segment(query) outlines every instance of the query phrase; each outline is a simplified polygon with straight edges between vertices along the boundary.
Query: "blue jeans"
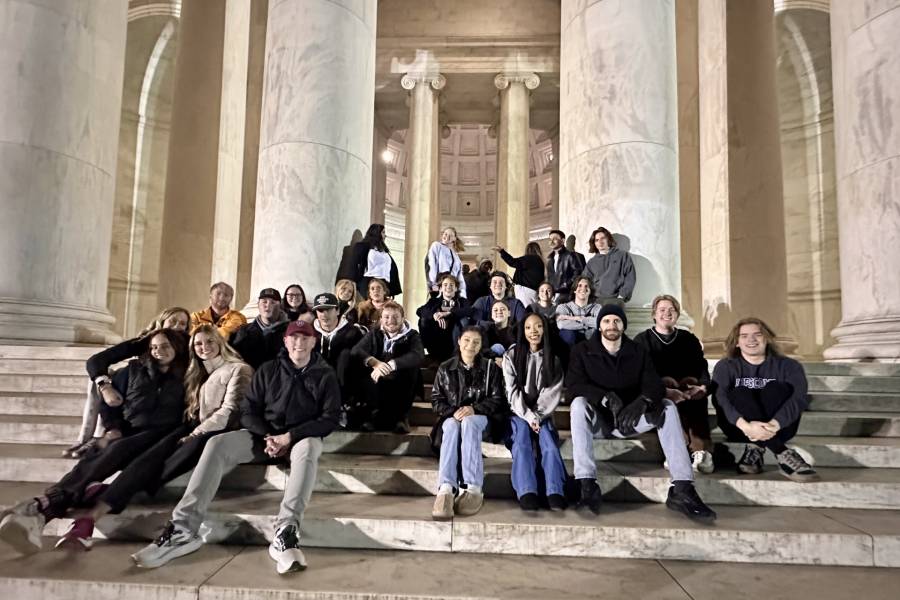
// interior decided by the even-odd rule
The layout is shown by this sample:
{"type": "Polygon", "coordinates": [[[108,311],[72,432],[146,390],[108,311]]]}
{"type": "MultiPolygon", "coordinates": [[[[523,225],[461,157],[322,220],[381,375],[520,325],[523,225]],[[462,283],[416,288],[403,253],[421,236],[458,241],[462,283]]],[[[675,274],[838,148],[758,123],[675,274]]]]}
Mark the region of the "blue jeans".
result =
{"type": "MultiPolygon", "coordinates": [[[[511,418],[512,440],[512,465],[511,476],[512,484],[519,498],[528,493],[538,493],[537,466],[532,443],[532,430],[527,421],[513,414],[511,418]]],[[[558,434],[549,418],[542,422],[538,435],[539,450],[547,495],[555,494],[564,495],[564,487],[567,474],[558,446],[558,434]]]]}
{"type": "Polygon", "coordinates": [[[567,345],[572,346],[586,339],[586,337],[583,332],[574,330],[564,329],[559,329],[559,336],[567,345]]]}
{"type": "MultiPolygon", "coordinates": [[[[641,416],[633,435],[624,435],[615,428],[610,434],[616,438],[625,439],[655,429],[668,464],[671,481],[694,481],[691,459],[687,449],[677,407],[672,401],[665,399],[665,419],[662,428],[657,428],[647,422],[645,416],[641,416]]],[[[575,473],[577,479],[596,479],[596,467],[593,451],[593,439],[602,437],[596,412],[584,397],[578,396],[571,402],[571,432],[575,473]]]]}
{"type": "Polygon", "coordinates": [[[445,420],[442,425],[443,434],[440,451],[439,466],[439,486],[445,483],[449,484],[455,488],[459,487],[458,475],[459,459],[461,455],[463,482],[467,485],[482,486],[484,477],[483,460],[481,447],[483,431],[488,427],[488,418],[483,415],[473,415],[464,418],[461,422],[452,417],[445,420]]]}

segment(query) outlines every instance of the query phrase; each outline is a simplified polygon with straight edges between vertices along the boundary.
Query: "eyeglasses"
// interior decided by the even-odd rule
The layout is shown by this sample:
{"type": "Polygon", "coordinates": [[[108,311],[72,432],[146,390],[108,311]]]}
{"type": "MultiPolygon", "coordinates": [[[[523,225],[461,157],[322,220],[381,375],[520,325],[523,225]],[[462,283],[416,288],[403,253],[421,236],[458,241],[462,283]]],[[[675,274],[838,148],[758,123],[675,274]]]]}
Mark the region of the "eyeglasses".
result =
{"type": "Polygon", "coordinates": [[[289,293],[285,294],[286,299],[287,298],[298,298],[302,297],[302,294],[300,293],[289,293]]]}

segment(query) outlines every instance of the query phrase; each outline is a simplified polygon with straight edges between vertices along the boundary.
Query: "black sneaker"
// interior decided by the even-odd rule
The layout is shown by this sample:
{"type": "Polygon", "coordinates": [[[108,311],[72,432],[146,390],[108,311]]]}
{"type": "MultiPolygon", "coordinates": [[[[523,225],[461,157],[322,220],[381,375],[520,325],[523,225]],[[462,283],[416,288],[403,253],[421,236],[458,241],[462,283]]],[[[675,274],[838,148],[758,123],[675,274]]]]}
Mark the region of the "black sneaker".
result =
{"type": "Polygon", "coordinates": [[[550,511],[561,511],[565,510],[569,506],[564,495],[558,494],[550,494],[547,498],[550,511]]]}
{"type": "Polygon", "coordinates": [[[715,512],[706,505],[699,496],[694,486],[691,483],[676,490],[676,486],[670,486],[666,502],[666,506],[670,509],[683,513],[692,519],[700,521],[711,522],[715,520],[717,516],[715,512]]]}
{"type": "Polygon", "coordinates": [[[519,499],[520,506],[523,511],[529,511],[527,512],[537,511],[539,508],[539,500],[537,494],[533,493],[527,493],[522,496],[519,499]]]}
{"type": "Polygon", "coordinates": [[[307,563],[299,544],[299,538],[296,525],[284,525],[276,530],[274,538],[269,547],[269,555],[276,563],[276,569],[279,574],[283,574],[307,569],[307,563]]]}
{"type": "Polygon", "coordinates": [[[808,464],[796,450],[788,448],[776,456],[782,474],[791,480],[802,483],[808,482],[819,481],[821,476],[808,464]]]}
{"type": "Polygon", "coordinates": [[[580,505],[586,507],[595,514],[599,514],[602,503],[602,493],[600,488],[595,479],[581,479],[581,498],[580,505]]]}
{"type": "Polygon", "coordinates": [[[743,454],[736,465],[738,472],[745,474],[760,474],[763,470],[765,449],[754,444],[746,444],[743,454]]]}

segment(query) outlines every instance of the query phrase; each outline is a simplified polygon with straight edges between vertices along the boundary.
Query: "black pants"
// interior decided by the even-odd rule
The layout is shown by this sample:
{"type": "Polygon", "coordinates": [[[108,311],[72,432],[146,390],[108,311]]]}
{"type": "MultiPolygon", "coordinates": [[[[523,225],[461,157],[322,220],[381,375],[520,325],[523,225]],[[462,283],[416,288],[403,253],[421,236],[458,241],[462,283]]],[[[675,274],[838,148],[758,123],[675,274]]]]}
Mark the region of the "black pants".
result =
{"type": "MultiPolygon", "coordinates": [[[[728,392],[729,399],[737,412],[747,421],[759,421],[766,422],[770,421],[793,392],[791,386],[777,382],[771,382],[764,388],[760,390],[745,388],[735,388],[728,392]]],[[[781,424],[781,428],[770,440],[759,442],[751,442],[737,426],[729,422],[720,406],[714,401],[718,425],[729,441],[741,443],[753,443],[766,448],[777,454],[781,453],[787,448],[786,443],[795,436],[799,427],[800,418],[795,423],[781,424]]]]}
{"type": "Polygon", "coordinates": [[[371,419],[376,429],[385,430],[393,429],[396,423],[406,418],[412,406],[417,385],[417,375],[418,369],[408,369],[395,372],[389,376],[380,378],[377,383],[373,381],[370,376],[366,374],[363,385],[366,397],[366,403],[371,415],[371,419]]]}
{"type": "Polygon", "coordinates": [[[135,459],[172,431],[171,427],[139,430],[112,442],[104,449],[83,458],[57,483],[46,489],[45,495],[48,499],[48,505],[42,510],[47,519],[63,517],[68,509],[81,503],[85,487],[92,482],[104,480],[127,466],[135,459]]]}
{"type": "Polygon", "coordinates": [[[138,456],[121,472],[99,499],[110,506],[112,514],[118,513],[126,507],[134,495],[141,491],[154,494],[166,483],[193,469],[199,460],[207,441],[221,431],[203,434],[190,438],[182,444],[178,443],[181,438],[189,434],[193,429],[193,424],[183,424],[161,439],[138,456]]]}
{"type": "Polygon", "coordinates": [[[698,399],[685,400],[676,404],[688,447],[690,452],[703,451],[711,451],[712,448],[707,396],[698,399]]]}

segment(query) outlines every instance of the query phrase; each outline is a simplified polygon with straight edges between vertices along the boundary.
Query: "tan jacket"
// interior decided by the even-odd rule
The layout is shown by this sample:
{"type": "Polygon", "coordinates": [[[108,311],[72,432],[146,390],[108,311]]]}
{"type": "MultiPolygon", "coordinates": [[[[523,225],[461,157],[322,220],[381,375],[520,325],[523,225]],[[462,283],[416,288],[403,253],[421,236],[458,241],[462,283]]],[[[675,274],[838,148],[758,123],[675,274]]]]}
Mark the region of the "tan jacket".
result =
{"type": "Polygon", "coordinates": [[[222,364],[213,370],[200,389],[199,417],[200,423],[190,434],[195,435],[226,430],[237,424],[239,417],[239,404],[249,386],[253,371],[250,366],[242,362],[225,362],[221,358],[222,364]]]}
{"type": "Polygon", "coordinates": [[[190,327],[191,336],[201,324],[212,324],[216,326],[220,334],[228,341],[231,335],[247,322],[245,316],[240,312],[236,310],[230,309],[223,315],[219,318],[218,322],[213,323],[211,307],[207,307],[206,309],[192,313],[190,317],[191,322],[190,327]]]}

